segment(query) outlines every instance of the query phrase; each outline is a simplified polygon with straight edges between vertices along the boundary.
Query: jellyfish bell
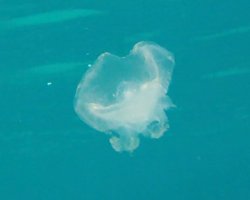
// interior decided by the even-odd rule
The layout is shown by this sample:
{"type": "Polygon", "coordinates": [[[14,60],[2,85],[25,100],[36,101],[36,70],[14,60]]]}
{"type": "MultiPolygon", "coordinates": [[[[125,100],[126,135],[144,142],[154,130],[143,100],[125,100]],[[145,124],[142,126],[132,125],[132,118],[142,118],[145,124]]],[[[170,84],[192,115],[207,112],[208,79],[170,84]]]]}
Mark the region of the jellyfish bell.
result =
{"type": "Polygon", "coordinates": [[[160,138],[169,127],[167,117],[165,111],[173,105],[170,99],[167,95],[168,88],[170,83],[174,64],[174,56],[168,51],[155,43],[149,42],[138,42],[126,57],[119,57],[108,53],[104,53],[98,57],[95,63],[86,73],[78,85],[75,97],[75,110],[78,115],[84,122],[100,132],[108,133],[110,136],[110,142],[113,148],[117,151],[133,151],[139,146],[140,140],[140,136],[144,136],[152,138],[160,138]]]}

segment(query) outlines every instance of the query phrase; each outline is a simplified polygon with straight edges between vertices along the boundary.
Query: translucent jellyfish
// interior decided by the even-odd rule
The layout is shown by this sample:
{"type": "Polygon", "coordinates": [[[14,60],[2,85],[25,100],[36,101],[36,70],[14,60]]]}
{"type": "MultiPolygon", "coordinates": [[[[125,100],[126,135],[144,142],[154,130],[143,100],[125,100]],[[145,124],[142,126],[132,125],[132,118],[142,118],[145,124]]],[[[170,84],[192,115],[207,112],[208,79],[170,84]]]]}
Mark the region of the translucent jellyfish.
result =
{"type": "Polygon", "coordinates": [[[170,82],[175,61],[173,55],[168,51],[155,43],[149,42],[138,42],[127,56],[121,57],[108,53],[104,53],[99,56],[93,66],[86,72],[78,86],[75,98],[75,110],[79,117],[86,123],[98,131],[106,133],[110,136],[109,140],[113,148],[117,151],[127,151],[131,152],[139,146],[141,136],[145,136],[151,138],[160,138],[169,127],[168,120],[165,111],[174,105],[173,104],[167,94],[168,89],[170,82]]]}

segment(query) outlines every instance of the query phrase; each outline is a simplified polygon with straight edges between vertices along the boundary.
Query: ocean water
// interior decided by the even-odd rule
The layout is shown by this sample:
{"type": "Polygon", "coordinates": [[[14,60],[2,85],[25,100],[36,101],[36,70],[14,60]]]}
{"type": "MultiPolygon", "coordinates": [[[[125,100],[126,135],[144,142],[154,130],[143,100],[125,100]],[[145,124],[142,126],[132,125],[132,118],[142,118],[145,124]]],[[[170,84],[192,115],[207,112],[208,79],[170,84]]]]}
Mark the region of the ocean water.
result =
{"type": "Polygon", "coordinates": [[[159,200],[163,199],[176,200],[235,200],[250,200],[250,194],[250,62],[250,22],[249,1],[245,0],[234,1],[196,0],[169,0],[105,1],[85,0],[61,1],[1,0],[0,5],[0,160],[0,200],[17,200],[21,199],[32,200],[98,200],[102,199],[115,200],[159,200]],[[131,153],[118,153],[112,149],[105,134],[97,131],[82,122],[75,113],[73,104],[76,88],[83,75],[100,54],[107,51],[120,56],[126,56],[136,42],[141,41],[153,41],[172,52],[176,61],[171,84],[168,93],[176,107],[167,111],[170,128],[160,139],[141,138],[140,147],[131,153]]]}

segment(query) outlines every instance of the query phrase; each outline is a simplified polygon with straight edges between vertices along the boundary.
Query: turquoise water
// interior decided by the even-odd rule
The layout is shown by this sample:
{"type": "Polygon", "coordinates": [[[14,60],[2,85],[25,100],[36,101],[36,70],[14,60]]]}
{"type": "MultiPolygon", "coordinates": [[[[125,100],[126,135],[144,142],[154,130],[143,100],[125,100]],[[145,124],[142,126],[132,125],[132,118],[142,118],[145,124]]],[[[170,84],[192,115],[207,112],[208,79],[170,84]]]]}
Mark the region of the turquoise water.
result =
{"type": "Polygon", "coordinates": [[[136,199],[207,200],[216,199],[225,200],[233,199],[250,200],[250,135],[250,56],[250,20],[249,2],[245,0],[233,1],[216,1],[208,0],[202,1],[186,0],[124,1],[23,1],[0,1],[0,190],[0,199],[7,200],[62,199],[79,200],[112,199],[119,200],[136,199]],[[83,74],[101,53],[108,51],[121,56],[125,56],[135,43],[142,40],[153,41],[174,53],[176,61],[173,77],[168,93],[176,107],[167,112],[170,128],[163,137],[157,140],[142,138],[140,147],[132,153],[118,153],[113,150],[107,140],[107,135],[96,131],[85,124],[78,118],[72,107],[76,88],[83,74]]]}

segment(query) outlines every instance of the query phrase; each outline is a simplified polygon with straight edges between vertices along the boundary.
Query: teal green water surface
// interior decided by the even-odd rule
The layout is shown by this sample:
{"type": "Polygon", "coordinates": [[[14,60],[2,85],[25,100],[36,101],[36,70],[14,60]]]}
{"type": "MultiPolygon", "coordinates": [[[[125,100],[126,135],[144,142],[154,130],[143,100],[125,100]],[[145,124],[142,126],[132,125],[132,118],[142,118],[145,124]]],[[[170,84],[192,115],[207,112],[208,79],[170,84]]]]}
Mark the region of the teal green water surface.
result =
{"type": "Polygon", "coordinates": [[[0,200],[7,200],[183,200],[250,200],[250,33],[250,3],[246,0],[233,1],[229,0],[138,0],[116,1],[79,0],[65,1],[0,0],[0,200]],[[108,142],[108,136],[91,128],[80,120],[74,110],[73,104],[76,88],[82,76],[101,53],[108,51],[119,56],[126,56],[136,42],[143,41],[153,41],[172,52],[175,56],[176,63],[171,84],[168,93],[176,107],[167,111],[170,127],[161,139],[141,138],[141,146],[132,153],[119,153],[114,151],[108,142]]]}

